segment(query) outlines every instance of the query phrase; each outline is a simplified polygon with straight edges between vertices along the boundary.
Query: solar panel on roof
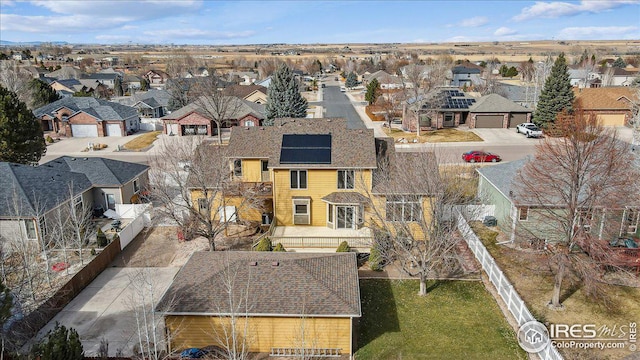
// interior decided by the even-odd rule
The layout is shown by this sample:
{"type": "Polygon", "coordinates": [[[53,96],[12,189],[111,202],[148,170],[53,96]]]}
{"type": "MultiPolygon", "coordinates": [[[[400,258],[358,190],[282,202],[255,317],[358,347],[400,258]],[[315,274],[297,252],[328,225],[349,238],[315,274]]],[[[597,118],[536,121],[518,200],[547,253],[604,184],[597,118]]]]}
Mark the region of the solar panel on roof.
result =
{"type": "Polygon", "coordinates": [[[280,163],[285,164],[331,164],[331,134],[325,134],[302,135],[294,134],[285,134],[283,137],[280,158],[280,163]]]}

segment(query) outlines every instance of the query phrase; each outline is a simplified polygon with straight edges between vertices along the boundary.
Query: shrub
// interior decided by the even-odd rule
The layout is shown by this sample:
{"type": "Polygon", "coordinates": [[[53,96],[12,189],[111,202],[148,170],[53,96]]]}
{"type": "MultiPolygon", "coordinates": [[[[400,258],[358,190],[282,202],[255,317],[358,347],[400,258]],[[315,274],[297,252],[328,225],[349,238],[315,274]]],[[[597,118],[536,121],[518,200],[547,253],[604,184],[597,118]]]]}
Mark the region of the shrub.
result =
{"type": "Polygon", "coordinates": [[[371,250],[369,258],[369,266],[371,270],[376,271],[382,271],[382,259],[381,255],[379,251],[376,247],[372,247],[371,250]]]}
{"type": "Polygon", "coordinates": [[[53,143],[54,141],[54,139],[50,136],[48,135],[45,140],[46,140],[47,143],[53,143]]]}
{"type": "Polygon", "coordinates": [[[286,252],[286,250],[282,244],[280,243],[278,243],[273,250],[275,252],[286,252]]]}
{"type": "Polygon", "coordinates": [[[97,245],[100,247],[105,247],[108,243],[107,237],[106,236],[103,231],[99,228],[98,227],[97,236],[96,234],[97,245]]]}
{"type": "Polygon", "coordinates": [[[342,241],[344,242],[341,242],[336,251],[337,252],[350,252],[351,250],[350,246],[348,245],[347,241],[342,241]]]}
{"type": "Polygon", "coordinates": [[[271,240],[267,237],[264,237],[266,238],[261,239],[257,246],[255,247],[255,251],[272,251],[272,244],[271,240]]]}
{"type": "Polygon", "coordinates": [[[95,248],[92,247],[90,251],[90,255],[93,256],[97,255],[96,254],[96,252],[95,248]]]}

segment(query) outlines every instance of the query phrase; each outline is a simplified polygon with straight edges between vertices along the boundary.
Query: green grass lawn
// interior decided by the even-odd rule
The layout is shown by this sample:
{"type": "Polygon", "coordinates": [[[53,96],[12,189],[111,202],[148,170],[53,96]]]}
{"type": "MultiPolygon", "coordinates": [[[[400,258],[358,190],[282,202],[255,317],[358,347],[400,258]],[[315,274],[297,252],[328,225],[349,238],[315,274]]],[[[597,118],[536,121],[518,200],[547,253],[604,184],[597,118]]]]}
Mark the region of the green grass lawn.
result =
{"type": "Polygon", "coordinates": [[[507,323],[493,298],[485,289],[481,282],[449,281],[435,283],[426,297],[417,296],[419,285],[418,281],[405,280],[405,281],[380,279],[372,280],[360,280],[362,308],[358,339],[359,349],[356,353],[356,359],[466,359],[526,359],[525,352],[519,348],[515,334],[507,323]]]}

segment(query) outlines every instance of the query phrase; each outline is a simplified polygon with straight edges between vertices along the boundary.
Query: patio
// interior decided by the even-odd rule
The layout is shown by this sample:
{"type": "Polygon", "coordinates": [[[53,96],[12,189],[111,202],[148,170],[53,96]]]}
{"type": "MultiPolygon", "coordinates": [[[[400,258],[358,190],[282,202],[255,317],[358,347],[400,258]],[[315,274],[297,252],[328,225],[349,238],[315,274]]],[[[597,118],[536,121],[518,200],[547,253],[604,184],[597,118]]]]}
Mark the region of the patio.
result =
{"type": "Polygon", "coordinates": [[[303,251],[317,251],[321,252],[334,251],[342,241],[347,241],[350,247],[362,251],[368,252],[372,244],[373,236],[371,229],[365,227],[358,229],[331,229],[326,227],[312,226],[276,226],[273,231],[271,238],[274,245],[280,243],[288,250],[303,251]]]}

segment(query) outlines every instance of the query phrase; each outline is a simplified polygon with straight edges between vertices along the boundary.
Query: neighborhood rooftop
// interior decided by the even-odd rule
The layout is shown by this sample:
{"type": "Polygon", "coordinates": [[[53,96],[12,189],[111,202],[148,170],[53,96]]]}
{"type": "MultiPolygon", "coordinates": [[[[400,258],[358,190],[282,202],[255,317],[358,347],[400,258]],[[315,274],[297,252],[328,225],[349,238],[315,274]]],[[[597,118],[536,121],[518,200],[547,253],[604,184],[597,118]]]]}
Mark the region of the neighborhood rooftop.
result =
{"type": "Polygon", "coordinates": [[[125,120],[131,118],[137,117],[137,112],[135,108],[104,100],[91,97],[66,97],[34,110],[34,115],[39,118],[46,114],[55,118],[55,112],[62,108],[68,108],[74,112],[74,114],[82,111],[87,113],[94,117],[99,121],[106,120],[125,120]]]}
{"type": "Polygon", "coordinates": [[[67,156],[63,156],[39,166],[39,168],[52,168],[57,170],[84,174],[94,186],[119,186],[127,183],[148,169],[148,166],[136,163],[121,161],[98,157],[90,157],[80,158],[67,156]]]}

